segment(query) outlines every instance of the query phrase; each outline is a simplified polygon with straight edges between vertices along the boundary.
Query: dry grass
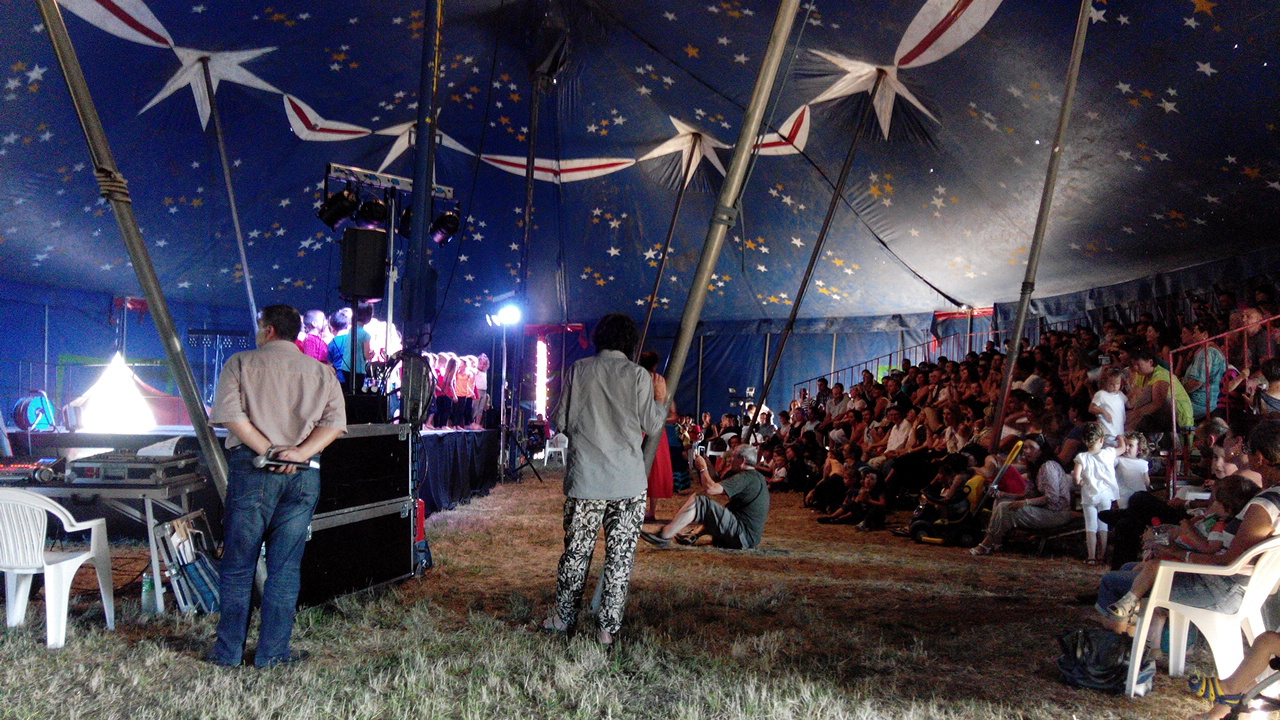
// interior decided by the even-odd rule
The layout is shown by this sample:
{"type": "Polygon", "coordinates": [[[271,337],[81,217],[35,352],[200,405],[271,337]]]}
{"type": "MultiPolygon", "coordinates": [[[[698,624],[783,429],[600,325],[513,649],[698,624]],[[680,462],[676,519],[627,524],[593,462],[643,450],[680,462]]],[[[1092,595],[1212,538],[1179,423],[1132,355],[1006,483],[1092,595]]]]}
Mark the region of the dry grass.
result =
{"type": "MultiPolygon", "coordinates": [[[[301,613],[295,640],[314,657],[302,666],[268,671],[219,669],[197,662],[214,637],[209,618],[139,617],[137,597],[121,599],[116,633],[106,632],[93,593],[74,609],[67,647],[56,652],[43,648],[43,614],[33,601],[26,628],[7,632],[0,643],[0,717],[7,718],[744,718],[956,718],[1179,718],[1205,708],[1162,674],[1151,698],[1132,700],[1066,687],[1052,671],[1056,634],[1085,624],[1090,610],[1075,597],[1096,587],[1097,573],[1069,557],[1040,559],[1012,554],[976,559],[958,549],[916,545],[887,533],[857,534],[848,526],[818,526],[793,494],[776,496],[764,544],[757,551],[640,548],[622,643],[612,652],[603,652],[584,634],[566,642],[532,630],[548,610],[560,544],[558,476],[546,482],[501,486],[490,496],[429,520],[436,568],[425,577],[378,596],[349,598],[301,613]]],[[[679,498],[663,502],[659,515],[673,513],[679,498]]]]}

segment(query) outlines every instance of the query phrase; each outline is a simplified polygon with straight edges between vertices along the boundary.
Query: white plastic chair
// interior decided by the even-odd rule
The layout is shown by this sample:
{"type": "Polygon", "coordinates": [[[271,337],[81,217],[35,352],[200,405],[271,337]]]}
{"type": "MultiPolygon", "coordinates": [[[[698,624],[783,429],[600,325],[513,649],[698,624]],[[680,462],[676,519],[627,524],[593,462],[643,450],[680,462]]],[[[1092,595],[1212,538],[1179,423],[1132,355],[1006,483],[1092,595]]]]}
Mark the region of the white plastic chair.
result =
{"type": "Polygon", "coordinates": [[[1144,605],[1133,640],[1130,667],[1126,684],[1126,694],[1133,695],[1154,611],[1161,606],[1169,611],[1169,668],[1171,677],[1181,677],[1185,672],[1186,647],[1190,622],[1194,623],[1208,643],[1214,658],[1218,677],[1225,678],[1235,671],[1244,657],[1244,643],[1252,644],[1255,638],[1266,630],[1262,613],[1262,605],[1280,583],[1280,536],[1273,536],[1249,549],[1229,566],[1210,566],[1164,560],[1160,563],[1154,585],[1144,605]],[[1175,573],[1227,576],[1248,575],[1249,579],[1239,609],[1230,614],[1179,604],[1168,599],[1175,573]]]}
{"type": "Polygon", "coordinates": [[[567,462],[566,457],[566,453],[569,442],[568,437],[562,433],[558,433],[550,439],[544,449],[544,468],[548,463],[553,453],[558,455],[562,463],[567,462]]]}
{"type": "Polygon", "coordinates": [[[87,559],[95,565],[108,629],[115,629],[113,582],[105,520],[100,518],[79,523],[63,506],[33,491],[0,487],[0,569],[5,575],[6,620],[9,628],[23,625],[33,577],[37,573],[44,573],[47,623],[47,646],[57,648],[64,646],[70,591],[76,571],[87,559]],[[67,532],[90,530],[90,549],[84,552],[57,552],[45,550],[47,514],[57,517],[67,532]]]}
{"type": "Polygon", "coordinates": [[[705,454],[707,458],[718,458],[724,455],[727,451],[728,442],[725,435],[720,437],[711,439],[708,443],[705,454]]]}

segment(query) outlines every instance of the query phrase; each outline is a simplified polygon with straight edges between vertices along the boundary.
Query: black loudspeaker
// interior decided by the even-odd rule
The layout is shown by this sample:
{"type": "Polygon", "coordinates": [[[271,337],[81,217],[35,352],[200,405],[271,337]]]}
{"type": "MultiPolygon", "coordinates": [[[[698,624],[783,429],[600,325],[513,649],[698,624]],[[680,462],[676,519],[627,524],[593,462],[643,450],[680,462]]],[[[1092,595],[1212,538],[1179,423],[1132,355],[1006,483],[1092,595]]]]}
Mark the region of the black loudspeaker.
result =
{"type": "Polygon", "coordinates": [[[386,260],[388,239],[386,231],[374,229],[348,228],[344,231],[342,243],[342,258],[340,296],[349,299],[370,299],[383,297],[387,276],[386,260]]]}

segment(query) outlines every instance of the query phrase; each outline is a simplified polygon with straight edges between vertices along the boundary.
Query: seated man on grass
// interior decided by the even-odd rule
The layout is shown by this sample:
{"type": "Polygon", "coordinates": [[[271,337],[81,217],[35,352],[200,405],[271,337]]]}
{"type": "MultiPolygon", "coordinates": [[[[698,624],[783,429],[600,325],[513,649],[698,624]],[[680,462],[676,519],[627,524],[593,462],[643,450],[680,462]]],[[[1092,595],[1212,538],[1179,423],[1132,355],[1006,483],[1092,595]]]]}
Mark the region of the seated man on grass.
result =
{"type": "Polygon", "coordinates": [[[703,456],[694,456],[695,472],[705,494],[692,495],[672,520],[657,533],[641,532],[642,539],[659,547],[670,547],[675,536],[691,524],[698,523],[704,526],[704,533],[711,535],[715,546],[732,549],[748,549],[756,547],[760,541],[769,510],[769,491],[764,477],[756,470],[757,452],[755,447],[744,444],[734,449],[726,477],[718,483],[711,475],[703,456]],[[730,499],[727,506],[721,505],[711,498],[716,495],[725,495],[730,499]]]}

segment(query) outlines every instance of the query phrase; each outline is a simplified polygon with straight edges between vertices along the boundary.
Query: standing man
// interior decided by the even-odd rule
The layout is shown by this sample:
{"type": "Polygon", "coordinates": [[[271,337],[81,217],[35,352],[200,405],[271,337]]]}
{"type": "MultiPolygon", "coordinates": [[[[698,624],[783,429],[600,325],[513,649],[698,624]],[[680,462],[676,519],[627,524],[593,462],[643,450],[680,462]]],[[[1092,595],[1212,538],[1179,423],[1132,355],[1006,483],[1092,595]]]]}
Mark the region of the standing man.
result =
{"type": "Polygon", "coordinates": [[[207,660],[217,665],[240,666],[249,624],[251,594],[259,556],[265,542],[267,574],[260,607],[261,624],[255,662],[258,667],[297,662],[301,657],[289,649],[300,582],[300,564],[313,511],[320,491],[320,472],[308,466],[330,443],[346,431],[345,405],[334,372],[300,352],[293,340],[300,330],[300,318],[295,308],[275,304],[261,310],[256,340],[259,349],[233,354],[222,370],[210,422],[230,430],[226,441],[229,470],[227,494],[224,504],[225,543],[219,583],[221,610],[216,645],[207,660]],[[253,466],[257,455],[283,464],[259,468],[253,466]]]}
{"type": "Polygon", "coordinates": [[[673,519],[657,533],[640,533],[645,540],[660,547],[669,547],[677,534],[690,524],[701,523],[717,548],[748,549],[756,547],[761,540],[769,509],[769,492],[766,480],[755,468],[758,457],[755,446],[743,444],[736,449],[731,457],[728,476],[718,483],[712,476],[704,457],[698,454],[694,459],[695,471],[705,493],[692,495],[673,519]],[[729,499],[728,506],[722,506],[711,498],[715,495],[726,495],[729,499]]]}
{"type": "Polygon", "coordinates": [[[598,355],[575,362],[566,373],[562,392],[552,417],[556,428],[569,437],[564,484],[564,551],[558,566],[555,608],[542,626],[545,631],[567,633],[575,623],[599,530],[604,525],[606,556],[601,578],[602,592],[596,639],[603,645],[611,645],[620,628],[639,535],[647,501],[647,474],[642,448],[643,436],[661,433],[667,413],[665,381],[630,360],[638,343],[639,329],[628,316],[613,312],[602,317],[592,333],[598,355]]]}

